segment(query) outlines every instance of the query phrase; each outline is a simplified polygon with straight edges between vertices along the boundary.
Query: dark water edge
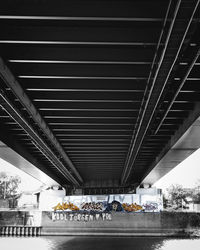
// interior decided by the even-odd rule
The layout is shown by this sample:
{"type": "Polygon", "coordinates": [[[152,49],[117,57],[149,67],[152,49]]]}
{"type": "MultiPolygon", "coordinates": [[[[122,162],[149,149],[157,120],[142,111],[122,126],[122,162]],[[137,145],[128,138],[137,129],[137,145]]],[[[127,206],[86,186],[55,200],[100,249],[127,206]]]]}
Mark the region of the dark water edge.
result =
{"type": "Polygon", "coordinates": [[[90,237],[64,236],[49,236],[45,237],[0,237],[0,249],[3,250],[61,250],[99,250],[116,250],[120,249],[131,250],[179,250],[200,250],[200,238],[176,238],[154,237],[90,237]]]}

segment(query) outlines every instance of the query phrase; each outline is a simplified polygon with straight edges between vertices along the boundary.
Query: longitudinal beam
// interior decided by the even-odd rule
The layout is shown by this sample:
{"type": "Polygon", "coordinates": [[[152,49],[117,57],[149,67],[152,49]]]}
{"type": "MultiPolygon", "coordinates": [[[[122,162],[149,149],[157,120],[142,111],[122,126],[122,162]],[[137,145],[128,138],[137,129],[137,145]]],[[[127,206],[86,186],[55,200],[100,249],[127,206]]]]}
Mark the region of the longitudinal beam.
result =
{"type": "MultiPolygon", "coordinates": [[[[0,75],[3,80],[11,89],[20,101],[22,105],[26,108],[27,111],[36,123],[38,126],[47,137],[48,139],[55,148],[58,153],[60,158],[62,158],[65,163],[72,171],[76,177],[76,184],[77,186],[78,182],[83,182],[82,178],[67,155],[66,154],[62,147],[53,134],[46,123],[38,112],[37,110],[18,82],[16,80],[11,72],[5,64],[2,59],[1,57],[0,59],[0,75]]],[[[73,177],[71,174],[70,175],[73,177]]]]}
{"type": "Polygon", "coordinates": [[[0,20],[38,20],[57,21],[102,21],[121,22],[157,22],[155,21],[160,22],[162,21],[162,18],[155,18],[147,17],[149,18],[143,17],[109,17],[83,16],[78,16],[74,17],[70,16],[32,16],[20,15],[22,16],[16,15],[0,15],[0,20]]]}
{"type": "Polygon", "coordinates": [[[168,106],[167,110],[165,111],[163,116],[161,120],[158,125],[157,129],[156,129],[155,133],[156,135],[162,125],[167,116],[167,115],[175,101],[178,95],[185,83],[190,73],[194,66],[200,55],[200,50],[199,45],[196,52],[196,53],[193,59],[188,65],[189,65],[188,69],[185,74],[183,78],[182,77],[181,82],[179,86],[179,87],[173,96],[173,97],[169,103],[168,106]]]}
{"type": "Polygon", "coordinates": [[[73,177],[62,163],[55,155],[52,151],[44,141],[32,127],[26,120],[22,115],[19,110],[18,111],[11,102],[5,95],[3,92],[0,92],[0,104],[3,108],[9,115],[10,117],[16,121],[31,138],[33,143],[42,153],[57,169],[63,176],[75,185],[79,185],[79,184],[74,177],[73,177]]]}
{"type": "Polygon", "coordinates": [[[49,45],[81,45],[100,46],[143,46],[155,46],[156,44],[152,42],[118,42],[100,41],[60,41],[51,41],[47,40],[45,41],[41,40],[34,41],[36,40],[0,40],[0,44],[24,44],[49,45]]]}
{"type": "Polygon", "coordinates": [[[164,48],[162,52],[156,72],[149,93],[139,124],[132,140],[129,152],[123,172],[121,179],[121,183],[124,184],[128,179],[132,170],[143,141],[151,123],[152,119],[155,115],[156,109],[161,98],[167,82],[173,67],[182,48],[184,41],[189,29],[195,13],[199,5],[199,0],[195,0],[191,1],[189,8],[185,8],[184,1],[179,0],[176,5],[173,17],[167,36],[164,48]],[[185,20],[180,30],[180,23],[178,26],[176,22],[179,16],[185,16],[185,20]],[[170,52],[172,48],[177,50],[172,55],[170,52]]]}

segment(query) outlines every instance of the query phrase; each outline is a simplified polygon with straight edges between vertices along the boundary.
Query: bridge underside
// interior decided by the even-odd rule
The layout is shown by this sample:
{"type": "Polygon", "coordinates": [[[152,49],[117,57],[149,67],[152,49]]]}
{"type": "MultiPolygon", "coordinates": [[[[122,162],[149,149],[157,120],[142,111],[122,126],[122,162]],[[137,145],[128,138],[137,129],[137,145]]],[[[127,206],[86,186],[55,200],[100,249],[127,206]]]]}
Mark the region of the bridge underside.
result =
{"type": "Polygon", "coordinates": [[[31,162],[27,160],[15,151],[6,145],[4,143],[0,142],[0,158],[14,166],[31,176],[41,182],[37,184],[41,186],[37,188],[45,188],[55,186],[59,186],[59,184],[55,181],[52,178],[55,178],[52,176],[53,177],[51,178],[46,174],[38,168],[36,167],[37,165],[37,163],[31,164],[31,162]]]}
{"type": "Polygon", "coordinates": [[[173,148],[182,136],[192,125],[200,115],[199,101],[200,97],[200,62],[199,58],[200,20],[199,0],[151,0],[133,1],[129,0],[105,1],[95,0],[79,1],[60,0],[56,1],[15,1],[8,0],[1,4],[0,15],[0,77],[0,127],[1,131],[0,140],[34,165],[52,177],[63,186],[83,188],[87,191],[100,187],[102,193],[117,189],[120,192],[126,192],[144,181],[152,183],[177,164],[164,167],[160,174],[153,177],[148,175],[173,148]]]}

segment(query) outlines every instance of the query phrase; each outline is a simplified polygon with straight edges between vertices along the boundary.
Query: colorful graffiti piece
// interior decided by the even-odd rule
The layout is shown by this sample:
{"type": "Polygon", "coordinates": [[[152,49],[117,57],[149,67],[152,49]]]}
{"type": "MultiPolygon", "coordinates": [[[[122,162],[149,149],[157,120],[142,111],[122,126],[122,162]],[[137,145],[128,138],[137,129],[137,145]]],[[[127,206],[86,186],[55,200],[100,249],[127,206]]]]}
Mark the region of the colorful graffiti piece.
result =
{"type": "Polygon", "coordinates": [[[106,211],[113,211],[118,212],[123,211],[123,208],[120,202],[114,200],[114,201],[111,202],[113,203],[108,203],[106,209],[106,211]]]}
{"type": "Polygon", "coordinates": [[[152,203],[147,203],[143,205],[146,212],[147,211],[154,211],[158,209],[158,204],[155,202],[150,202],[152,203]]]}
{"type": "Polygon", "coordinates": [[[61,210],[67,210],[76,211],[80,210],[77,206],[72,203],[61,203],[63,204],[58,203],[54,208],[53,206],[54,211],[61,210]]]}
{"type": "Polygon", "coordinates": [[[143,207],[135,203],[130,204],[124,203],[122,205],[123,209],[127,212],[133,212],[142,211],[143,209],[143,207]]]}
{"type": "Polygon", "coordinates": [[[80,207],[81,210],[90,211],[96,211],[100,212],[104,210],[105,210],[104,204],[101,202],[96,202],[98,203],[92,202],[88,202],[90,203],[82,203],[80,207]]]}

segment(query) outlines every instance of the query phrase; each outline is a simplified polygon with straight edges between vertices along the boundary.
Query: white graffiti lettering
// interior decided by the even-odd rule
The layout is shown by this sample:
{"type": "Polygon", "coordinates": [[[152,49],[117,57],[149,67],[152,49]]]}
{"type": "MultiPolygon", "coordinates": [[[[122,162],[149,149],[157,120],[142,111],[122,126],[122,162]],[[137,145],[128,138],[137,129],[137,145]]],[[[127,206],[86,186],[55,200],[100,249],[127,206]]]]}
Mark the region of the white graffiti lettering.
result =
{"type": "Polygon", "coordinates": [[[112,219],[112,217],[110,213],[104,213],[90,214],[72,213],[56,212],[52,212],[52,221],[79,221],[83,222],[94,221],[99,221],[101,218],[104,221],[111,221],[112,219]]]}

